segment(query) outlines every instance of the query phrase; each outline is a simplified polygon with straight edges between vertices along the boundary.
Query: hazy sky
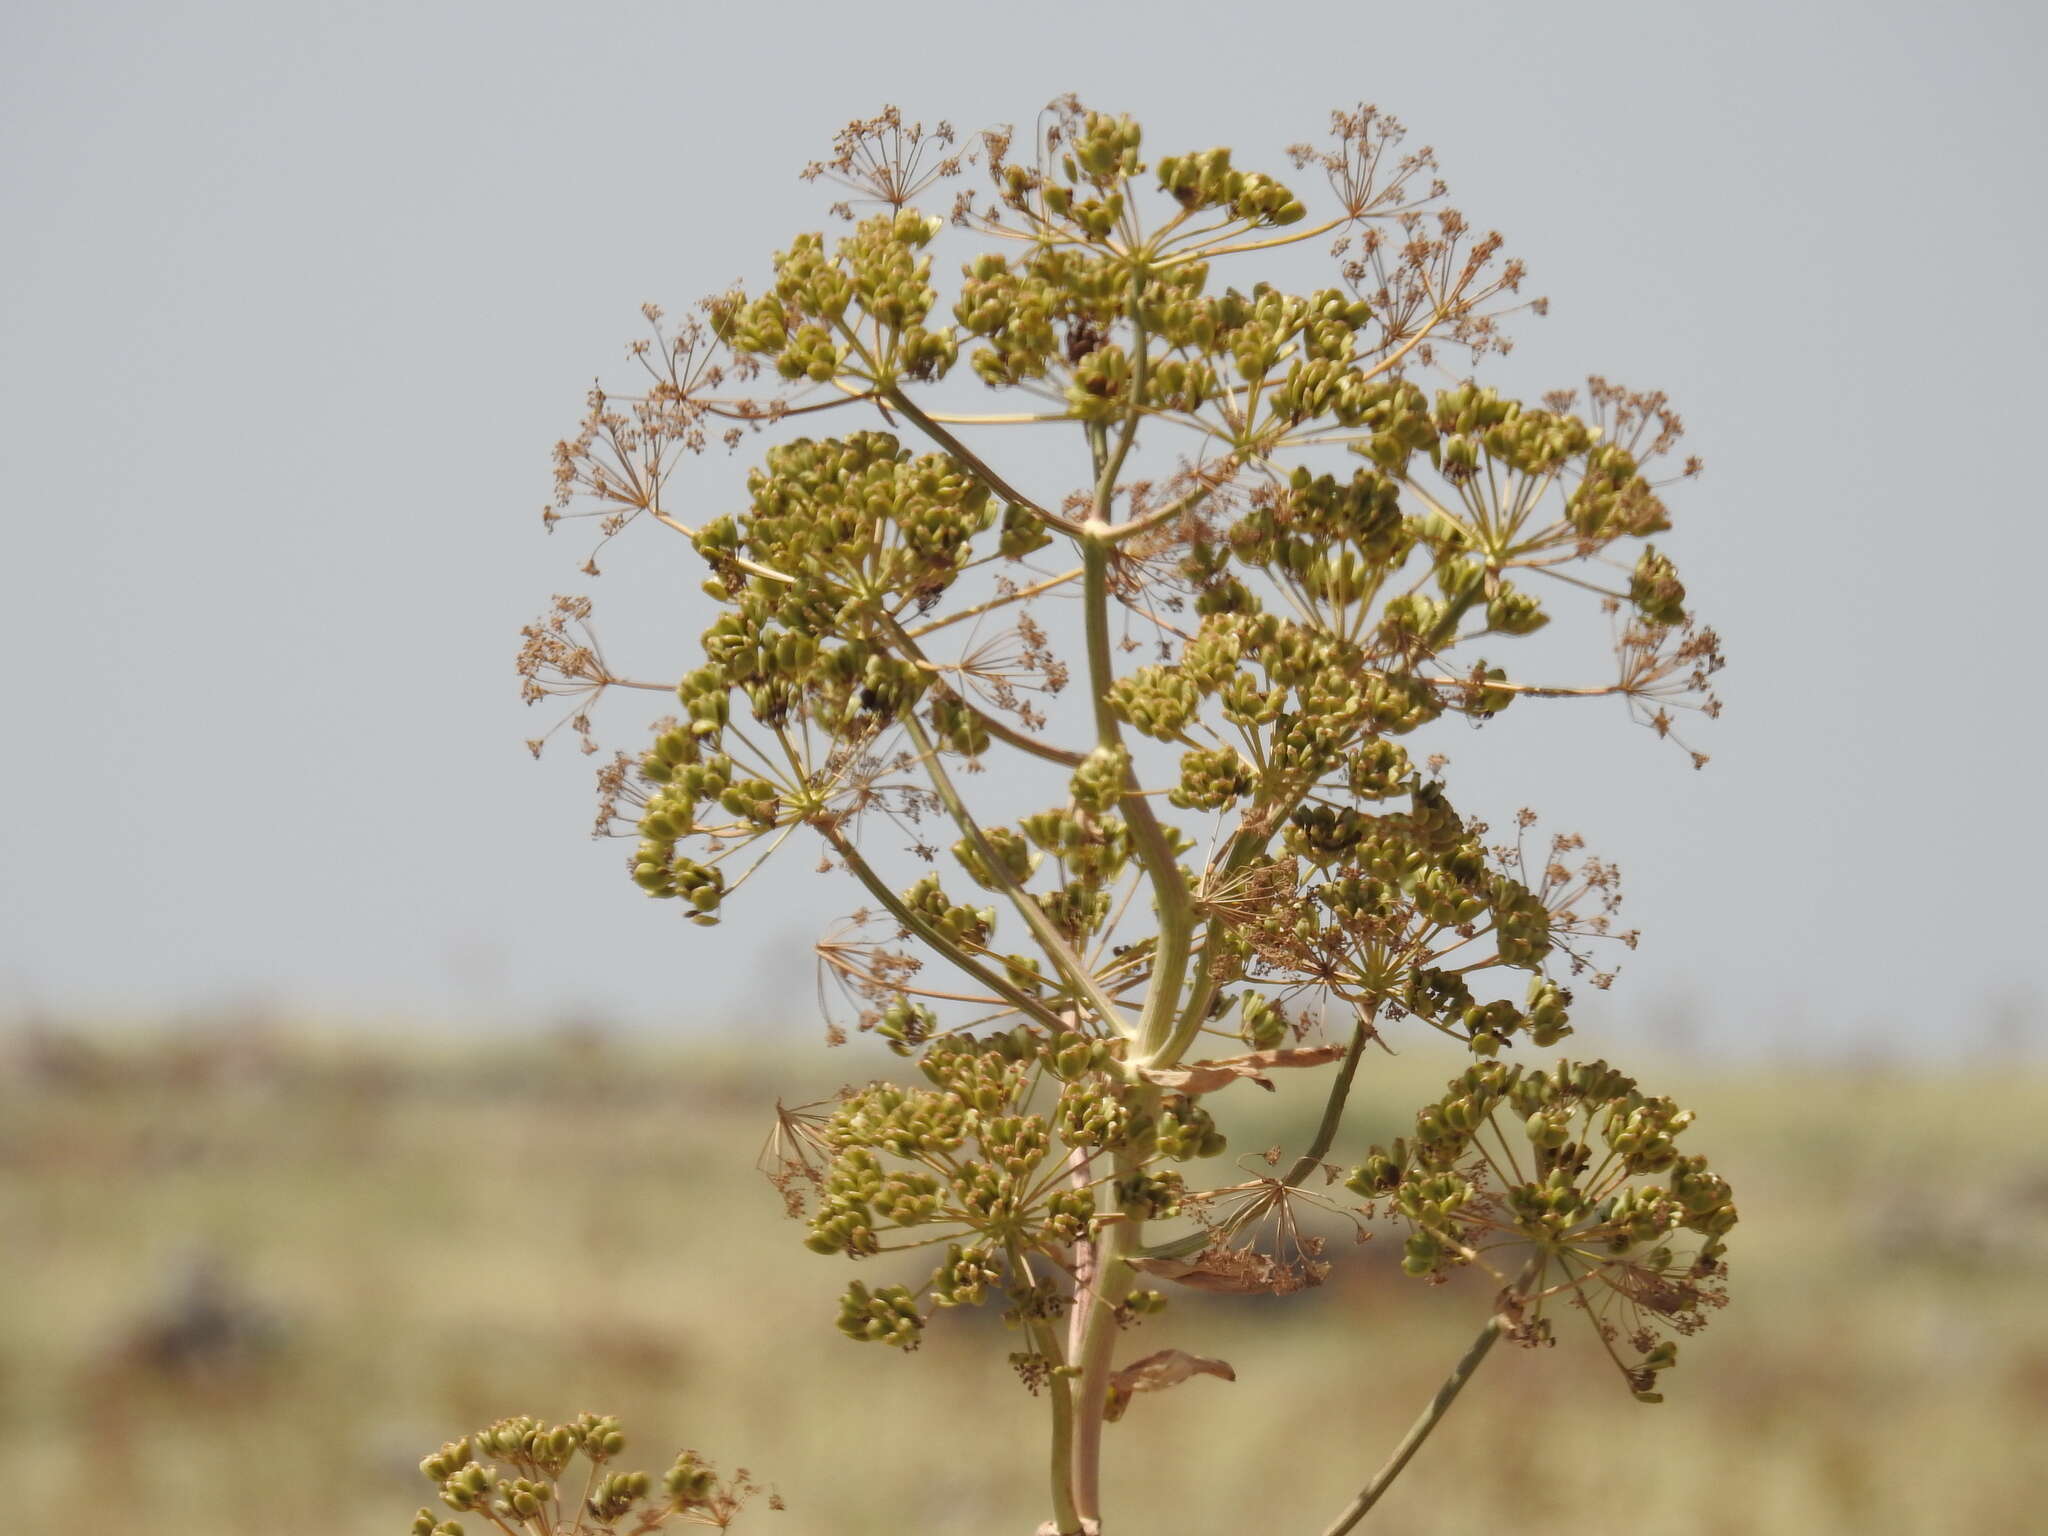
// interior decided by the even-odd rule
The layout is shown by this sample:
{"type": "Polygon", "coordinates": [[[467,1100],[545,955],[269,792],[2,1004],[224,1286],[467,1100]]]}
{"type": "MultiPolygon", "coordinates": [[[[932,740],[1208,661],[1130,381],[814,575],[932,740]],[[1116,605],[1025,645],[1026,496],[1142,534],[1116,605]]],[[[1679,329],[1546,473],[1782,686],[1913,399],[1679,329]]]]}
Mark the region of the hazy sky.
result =
{"type": "MultiPolygon", "coordinates": [[[[1981,1039],[1986,1012],[2042,997],[2041,479],[2045,12],[2033,4],[1034,4],[1030,6],[254,3],[16,4],[0,24],[0,452],[6,466],[5,596],[15,644],[0,764],[0,1005],[144,1013],[254,998],[421,1018],[550,1017],[580,1007],[644,1023],[809,1022],[808,935],[850,898],[799,877],[707,935],[624,883],[618,845],[588,842],[587,764],[567,751],[535,766],[510,664],[517,629],[556,591],[582,590],[580,536],[541,537],[550,451],[595,375],[616,378],[643,299],[681,308],[822,220],[823,197],[793,176],[843,121],[889,102],[969,128],[1030,119],[1060,90],[1145,120],[1150,148],[1237,146],[1241,164],[1282,169],[1280,146],[1321,133],[1329,107],[1377,101],[1438,149],[1460,207],[1510,236],[1553,314],[1521,327],[1515,377],[1568,384],[1593,371],[1672,392],[1708,465],[1672,547],[1729,648],[1728,715],[1700,735],[1716,761],[1699,775],[1610,710],[1568,732],[1449,738],[1460,801],[1499,813],[1530,800],[1622,862],[1644,941],[1607,1014],[1689,1008],[1697,1038],[1812,1047],[1981,1039]]],[[[628,584],[666,594],[678,653],[705,621],[688,550],[648,542],[628,584]]],[[[609,719],[621,744],[655,711],[629,699],[609,719]]]]}

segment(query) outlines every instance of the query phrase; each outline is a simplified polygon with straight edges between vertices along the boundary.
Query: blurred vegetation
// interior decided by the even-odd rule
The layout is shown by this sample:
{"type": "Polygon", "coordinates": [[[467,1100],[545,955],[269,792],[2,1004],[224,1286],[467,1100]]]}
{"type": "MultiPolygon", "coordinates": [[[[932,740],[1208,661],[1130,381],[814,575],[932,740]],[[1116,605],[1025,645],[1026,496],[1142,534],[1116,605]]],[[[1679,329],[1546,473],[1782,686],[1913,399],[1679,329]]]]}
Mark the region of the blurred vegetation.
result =
{"type": "MultiPolygon", "coordinates": [[[[426,1450],[505,1413],[618,1412],[638,1437],[623,1463],[659,1472],[685,1444],[778,1488],[789,1511],[750,1510],[740,1528],[789,1536],[1030,1531],[1040,1516],[1039,1407],[969,1330],[1001,1330],[993,1311],[940,1316],[925,1349],[907,1358],[852,1347],[832,1327],[843,1267],[808,1254],[754,1163],[778,1094],[793,1104],[880,1069],[858,1046],[836,1053],[715,1046],[667,1050],[587,1031],[509,1044],[300,1034],[245,1028],[143,1035],[17,1032],[0,1073],[0,1475],[11,1492],[8,1530],[181,1536],[396,1536],[432,1492],[416,1469],[426,1450]]],[[[1744,1214],[1733,1251],[1733,1306],[1683,1355],[1662,1407],[1635,1404],[1586,1331],[1561,1322],[1556,1349],[1497,1353],[1370,1528],[1399,1533],[1624,1530],[1634,1533],[1931,1532],[2039,1528],[2038,1455],[2048,1427],[2048,1150],[2048,1073],[1763,1066],[1723,1075],[1695,1063],[1682,1074],[1700,1142],[1732,1180],[1744,1214]]],[[[1284,1299],[1181,1296],[1130,1340],[1129,1355],[1184,1342],[1232,1361],[1236,1383],[1199,1379],[1140,1403],[1110,1432],[1142,1447],[1116,1458],[1128,1508],[1167,1511],[1127,1535],[1318,1530],[1398,1436],[1487,1311],[1481,1287],[1420,1285],[1398,1273],[1399,1240],[1336,1238],[1330,1283],[1284,1299]]],[[[1372,1059],[1360,1080],[1357,1142],[1397,1131],[1450,1072],[1426,1053],[1372,1059]]],[[[1313,1106],[1284,1092],[1261,1102],[1260,1137],[1299,1146],[1313,1106]]]]}

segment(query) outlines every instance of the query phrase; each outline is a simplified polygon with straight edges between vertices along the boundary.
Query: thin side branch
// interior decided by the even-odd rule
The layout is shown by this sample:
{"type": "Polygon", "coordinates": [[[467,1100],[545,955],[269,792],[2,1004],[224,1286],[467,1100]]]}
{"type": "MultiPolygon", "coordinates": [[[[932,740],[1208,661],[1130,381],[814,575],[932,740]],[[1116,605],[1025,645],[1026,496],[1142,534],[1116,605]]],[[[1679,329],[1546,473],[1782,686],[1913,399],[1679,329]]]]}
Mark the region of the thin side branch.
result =
{"type": "Polygon", "coordinates": [[[1502,1296],[1498,1307],[1382,1467],[1321,1536],[1343,1536],[1354,1528],[1380,1499],[1435,1429],[1498,1340],[1519,1325],[1511,1312],[1519,1309],[1525,1294],[1539,1282],[1546,1259],[1539,1254],[1502,1296]]]}

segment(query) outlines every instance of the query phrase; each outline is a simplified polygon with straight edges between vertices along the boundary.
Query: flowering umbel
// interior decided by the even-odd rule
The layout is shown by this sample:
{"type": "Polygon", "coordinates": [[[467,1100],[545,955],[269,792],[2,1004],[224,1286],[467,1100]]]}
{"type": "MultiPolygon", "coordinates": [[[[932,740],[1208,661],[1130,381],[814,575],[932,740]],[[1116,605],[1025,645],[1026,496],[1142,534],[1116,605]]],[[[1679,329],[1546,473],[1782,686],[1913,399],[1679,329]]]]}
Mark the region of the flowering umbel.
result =
{"type": "MultiPolygon", "coordinates": [[[[1449,1036],[1472,1063],[1445,1098],[1353,1176],[1351,1218],[1405,1222],[1411,1273],[1497,1263],[1515,1333],[1535,1337],[1551,1303],[1583,1306],[1641,1398],[1721,1295],[1728,1188],[1672,1142],[1691,1118],[1599,1062],[1536,1070],[1510,1057],[1570,1036],[1574,984],[1608,985],[1619,878],[1571,837],[1500,844],[1450,800],[1442,757],[1409,745],[1450,717],[1474,727],[1527,700],[1613,696],[1665,738],[1685,708],[1712,714],[1720,655],[1667,551],[1681,422],[1662,395],[1608,384],[1517,402],[1470,377],[1529,300],[1522,265],[1450,207],[1432,155],[1371,107],[1333,115],[1331,144],[1290,150],[1291,177],[1242,168],[1224,148],[1146,158],[1137,123],[1058,100],[1021,160],[1006,130],[967,146],[887,112],[849,126],[812,177],[844,189],[842,232],[795,235],[759,289],[728,289],[632,350],[648,378],[638,395],[595,394],[580,432],[560,446],[550,521],[594,515],[605,542],[649,522],[689,540],[716,613],[647,750],[603,770],[603,824],[632,834],[631,878],[700,925],[716,924],[757,867],[798,835],[861,888],[862,909],[817,950],[850,1027],[877,1034],[922,1077],[782,1114],[767,1163],[814,1251],[889,1267],[887,1283],[853,1282],[837,1320],[850,1339],[914,1349],[935,1309],[996,1304],[1023,1339],[1011,1362],[1051,1409],[1053,1531],[1098,1530],[1101,1429],[1146,1391],[1230,1367],[1169,1351],[1118,1371],[1121,1330],[1165,1303],[1149,1278],[1219,1290],[1289,1291],[1330,1267],[1297,1215],[1344,1204],[1311,1191],[1367,1048],[1398,1022],[1449,1036]],[[1322,1128],[1282,1174],[1213,1189],[1188,1182],[1228,1144],[1210,1101],[1241,1082],[1314,1069],[1333,1077],[1322,1128]],[[738,506],[705,518],[678,512],[670,478],[690,454],[771,438],[738,506]],[[1534,677],[1511,664],[1532,636],[1590,614],[1616,658],[1607,680],[1534,677]],[[1300,294],[1236,275],[1276,248],[1308,241],[1333,252],[1326,285],[1300,294]],[[918,206],[975,167],[987,178],[932,213],[918,206]],[[1317,216],[1292,175],[1327,182],[1331,211],[1317,216]],[[1018,431],[1044,433],[1037,455],[1003,454],[1018,431]]],[[[585,599],[561,599],[520,653],[529,698],[567,695],[586,738],[595,695],[635,683],[603,658],[585,599]]]]}

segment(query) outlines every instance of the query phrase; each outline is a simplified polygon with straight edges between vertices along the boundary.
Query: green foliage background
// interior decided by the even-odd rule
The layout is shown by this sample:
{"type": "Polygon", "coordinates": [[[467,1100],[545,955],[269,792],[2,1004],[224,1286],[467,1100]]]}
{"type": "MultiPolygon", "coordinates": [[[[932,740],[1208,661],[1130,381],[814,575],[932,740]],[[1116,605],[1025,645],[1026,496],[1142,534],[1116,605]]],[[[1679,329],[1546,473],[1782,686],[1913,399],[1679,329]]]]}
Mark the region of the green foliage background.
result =
{"type": "MultiPolygon", "coordinates": [[[[989,1313],[942,1314],[917,1360],[854,1348],[831,1325],[844,1266],[803,1252],[752,1162],[778,1096],[818,1095],[884,1068],[878,1051],[658,1050],[589,1036],[509,1046],[294,1034],[17,1037],[0,1069],[0,1465],[10,1532],[133,1530],[153,1536],[393,1536],[431,1492],[415,1470],[421,1450],[505,1413],[618,1412],[636,1438],[624,1462],[659,1472],[681,1444],[773,1483],[790,1509],[749,1511],[739,1529],[797,1536],[1028,1531],[1042,1501],[1035,1445],[1042,1415],[988,1345],[989,1313]],[[201,1253],[217,1260],[225,1289],[274,1324],[275,1341],[178,1370],[150,1363],[146,1341],[181,1268],[201,1253]]],[[[1688,1064],[1685,1089],[1743,1203],[1743,1248],[1731,1305],[1658,1408],[1632,1403],[1596,1350],[1500,1351],[1378,1515],[1390,1532],[1765,1533],[2015,1531],[2042,1517],[2034,1462],[2048,1418],[2048,1152],[2048,1073],[1974,1066],[1942,1077],[1882,1069],[1688,1064]]],[[[1401,1275],[1392,1233],[1340,1258],[1328,1286],[1286,1298],[1175,1298],[1130,1344],[1188,1346],[1232,1361],[1236,1383],[1199,1379],[1137,1403],[1111,1434],[1110,1493],[1135,1534],[1316,1529],[1379,1460],[1485,1314],[1479,1288],[1437,1295],[1401,1275]]],[[[1369,1058],[1358,1088],[1357,1143],[1397,1131],[1444,1074],[1421,1053],[1369,1058]]],[[[1234,1147],[1305,1140],[1313,1085],[1259,1102],[1266,1121],[1234,1147]]]]}

